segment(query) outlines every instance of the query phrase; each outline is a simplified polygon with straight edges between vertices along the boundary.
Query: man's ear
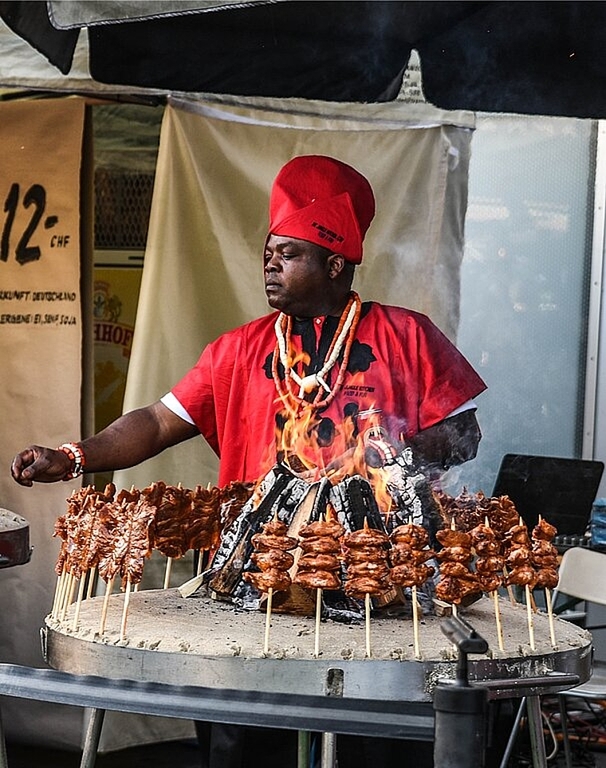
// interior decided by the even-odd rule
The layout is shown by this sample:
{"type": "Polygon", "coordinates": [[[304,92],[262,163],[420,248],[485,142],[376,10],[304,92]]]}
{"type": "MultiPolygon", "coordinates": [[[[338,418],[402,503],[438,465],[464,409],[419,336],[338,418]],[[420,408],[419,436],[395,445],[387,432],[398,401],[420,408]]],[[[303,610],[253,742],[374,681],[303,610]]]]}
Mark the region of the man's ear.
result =
{"type": "Polygon", "coordinates": [[[342,272],[345,266],[346,262],[345,258],[341,254],[335,253],[331,253],[328,258],[328,268],[329,266],[328,274],[331,279],[334,279],[339,276],[342,272]]]}

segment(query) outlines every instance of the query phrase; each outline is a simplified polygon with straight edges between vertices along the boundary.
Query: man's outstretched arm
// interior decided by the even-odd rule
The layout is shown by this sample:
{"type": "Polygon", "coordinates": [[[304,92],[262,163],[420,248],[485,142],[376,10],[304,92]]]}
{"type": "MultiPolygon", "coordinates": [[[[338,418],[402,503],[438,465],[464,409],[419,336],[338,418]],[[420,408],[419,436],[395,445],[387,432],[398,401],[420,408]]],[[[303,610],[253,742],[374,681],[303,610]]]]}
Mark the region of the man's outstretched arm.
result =
{"type": "MultiPolygon", "coordinates": [[[[134,466],[156,455],[165,449],[199,434],[197,428],[182,419],[158,401],[152,405],[132,411],[120,417],[97,434],[86,439],[80,443],[85,459],[85,472],[91,473],[121,469],[134,466]]],[[[10,472],[17,483],[29,487],[35,482],[53,482],[64,479],[73,470],[73,461],[65,451],[33,445],[22,451],[14,457],[10,472]]]]}

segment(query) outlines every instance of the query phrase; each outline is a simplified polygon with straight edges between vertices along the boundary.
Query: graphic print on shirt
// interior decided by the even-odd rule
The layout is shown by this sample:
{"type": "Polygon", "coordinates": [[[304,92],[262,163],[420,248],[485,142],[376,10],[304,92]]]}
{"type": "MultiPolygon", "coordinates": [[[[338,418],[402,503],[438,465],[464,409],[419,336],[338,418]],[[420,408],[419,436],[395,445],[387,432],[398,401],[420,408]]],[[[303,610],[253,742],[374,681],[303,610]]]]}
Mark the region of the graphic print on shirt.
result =
{"type": "MultiPolygon", "coordinates": [[[[344,397],[343,410],[339,415],[342,426],[349,421],[348,431],[351,438],[356,438],[358,433],[357,414],[361,409],[358,402],[361,397],[365,403],[374,391],[375,387],[364,383],[363,376],[377,359],[370,345],[354,338],[347,366],[348,380],[352,383],[343,385],[342,392],[344,397]]],[[[337,318],[327,317],[323,323],[319,338],[311,320],[297,321],[293,324],[293,335],[300,337],[302,349],[307,362],[301,375],[307,375],[318,371],[323,364],[337,327],[337,318]]],[[[318,447],[325,449],[333,446],[336,437],[341,431],[333,418],[322,416],[319,409],[318,418],[313,428],[318,447]]],[[[276,416],[277,441],[279,445],[288,417],[286,411],[279,411],[276,416]]],[[[266,357],[263,369],[266,377],[272,380],[274,351],[266,357]]],[[[284,366],[278,361],[277,371],[279,378],[284,381],[284,366]]],[[[336,371],[342,361],[342,353],[334,367],[336,371]]],[[[316,391],[307,394],[306,399],[313,400],[316,391]]],[[[365,307],[364,315],[369,310],[365,307]]]]}

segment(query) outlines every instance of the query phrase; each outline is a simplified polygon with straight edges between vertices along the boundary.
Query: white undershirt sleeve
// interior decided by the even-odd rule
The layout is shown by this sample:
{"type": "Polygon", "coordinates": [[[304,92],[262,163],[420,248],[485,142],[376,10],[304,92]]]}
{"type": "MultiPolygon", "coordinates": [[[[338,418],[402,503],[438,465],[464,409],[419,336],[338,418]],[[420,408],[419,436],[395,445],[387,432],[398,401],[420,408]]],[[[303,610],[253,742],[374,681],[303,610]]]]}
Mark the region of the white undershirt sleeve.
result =
{"type": "Polygon", "coordinates": [[[163,396],[160,400],[167,408],[188,423],[194,425],[194,421],[186,410],[171,391],[163,396]]]}
{"type": "Polygon", "coordinates": [[[466,402],[451,412],[446,418],[449,418],[459,414],[465,411],[473,409],[477,409],[477,405],[476,405],[474,400],[471,399],[466,402]]]}

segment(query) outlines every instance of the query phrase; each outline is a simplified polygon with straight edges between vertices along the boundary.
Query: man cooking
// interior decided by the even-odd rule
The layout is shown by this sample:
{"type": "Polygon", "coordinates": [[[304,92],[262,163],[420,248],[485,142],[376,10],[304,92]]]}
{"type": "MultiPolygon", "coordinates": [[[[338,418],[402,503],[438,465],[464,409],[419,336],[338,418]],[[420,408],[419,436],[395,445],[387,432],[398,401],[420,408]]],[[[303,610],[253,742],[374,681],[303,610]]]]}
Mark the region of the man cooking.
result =
{"type": "MultiPolygon", "coordinates": [[[[314,437],[313,465],[319,468],[334,465],[351,447],[351,436],[362,430],[365,413],[380,411],[381,426],[394,445],[411,447],[417,461],[430,475],[475,457],[480,436],[473,400],[486,386],[467,361],[427,317],[406,309],[362,301],[352,289],[355,268],[363,258],[363,239],[376,211],[370,182],[355,169],[331,156],[297,156],[283,167],[274,181],[270,201],[270,221],[263,259],[266,297],[274,312],[227,333],[206,347],[196,365],[159,401],[121,416],[97,435],[53,449],[32,444],[12,459],[11,474],[20,485],[73,479],[81,474],[116,470],[133,466],[176,444],[202,434],[220,458],[219,485],[259,479],[280,455],[275,433],[304,416],[310,418],[314,437]]],[[[215,764],[224,768],[241,764],[224,756],[215,764]]],[[[229,747],[232,757],[239,750],[229,747]]]]}
{"type": "Polygon", "coordinates": [[[319,418],[317,427],[323,452],[331,461],[342,444],[337,433],[343,421],[371,408],[381,408],[382,420],[392,438],[407,443],[422,462],[443,469],[475,457],[480,435],[472,399],[485,389],[485,384],[451,343],[425,316],[405,309],[384,306],[374,302],[363,303],[351,289],[356,264],[361,263],[363,238],[375,213],[374,195],[368,181],[352,167],[327,156],[300,156],[287,163],[274,182],[270,202],[270,225],[264,253],[265,289],[269,305],[280,313],[267,315],[220,337],[205,349],[195,367],[161,400],[122,416],[98,434],[56,450],[32,445],[14,457],[11,470],[15,481],[30,487],[33,482],[52,482],[81,474],[115,470],[132,466],[201,433],[220,457],[219,486],[232,480],[253,481],[262,476],[269,446],[274,446],[276,418],[301,409],[308,402],[319,418]]]}

